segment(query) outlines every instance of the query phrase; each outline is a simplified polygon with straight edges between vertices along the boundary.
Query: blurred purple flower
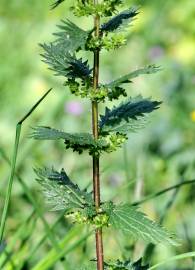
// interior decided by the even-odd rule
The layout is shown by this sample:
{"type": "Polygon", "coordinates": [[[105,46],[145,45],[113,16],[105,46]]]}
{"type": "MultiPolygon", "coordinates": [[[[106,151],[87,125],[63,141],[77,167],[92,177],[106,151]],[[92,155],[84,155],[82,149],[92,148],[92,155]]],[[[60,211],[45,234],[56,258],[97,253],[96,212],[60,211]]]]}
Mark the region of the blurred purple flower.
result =
{"type": "Polygon", "coordinates": [[[164,55],[164,49],[160,46],[155,46],[149,49],[149,58],[153,60],[154,59],[161,57],[164,55]]]}
{"type": "Polygon", "coordinates": [[[65,105],[65,111],[70,114],[77,116],[82,114],[83,112],[83,107],[81,103],[77,101],[70,101],[71,102],[67,102],[65,105]]]}

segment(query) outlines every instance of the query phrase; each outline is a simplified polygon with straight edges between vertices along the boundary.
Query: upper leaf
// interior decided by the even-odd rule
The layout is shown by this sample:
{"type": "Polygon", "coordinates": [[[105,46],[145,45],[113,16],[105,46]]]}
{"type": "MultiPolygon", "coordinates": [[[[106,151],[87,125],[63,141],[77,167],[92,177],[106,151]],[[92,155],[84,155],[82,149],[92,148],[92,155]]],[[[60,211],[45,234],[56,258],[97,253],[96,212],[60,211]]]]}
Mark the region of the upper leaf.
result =
{"type": "Polygon", "coordinates": [[[155,244],[162,242],[163,243],[168,243],[174,245],[178,245],[178,244],[174,239],[172,234],[171,234],[162,227],[156,223],[147,218],[145,214],[139,211],[136,207],[126,204],[122,204],[114,207],[112,212],[111,212],[109,221],[110,223],[114,228],[122,230],[125,233],[131,234],[133,236],[155,244]]]}
{"type": "Polygon", "coordinates": [[[60,173],[54,170],[55,169],[43,168],[44,169],[37,168],[39,169],[35,169],[35,173],[36,173],[38,178],[36,179],[41,185],[48,202],[53,207],[52,210],[63,210],[80,209],[84,208],[86,204],[90,204],[89,205],[93,202],[91,194],[86,192],[87,191],[81,191],[78,186],[73,183],[69,178],[65,172],[63,168],[60,173]]]}
{"type": "MultiPolygon", "coordinates": [[[[120,105],[116,107],[114,105],[113,109],[110,109],[106,107],[105,112],[105,114],[100,116],[101,119],[99,123],[100,129],[101,132],[108,131],[116,131],[124,133],[125,129],[132,130],[136,128],[136,120],[137,120],[145,116],[146,113],[150,113],[154,110],[158,109],[161,102],[155,101],[151,101],[150,99],[142,98],[141,96],[137,96],[139,97],[129,99],[128,98],[126,102],[121,103],[120,105]]],[[[143,120],[142,123],[140,124],[143,124],[143,120]]]]}
{"type": "Polygon", "coordinates": [[[136,8],[132,8],[125,10],[118,14],[112,18],[107,22],[101,25],[100,30],[103,32],[111,32],[117,30],[121,28],[126,24],[130,23],[133,19],[138,13],[136,8]]]}
{"type": "Polygon", "coordinates": [[[49,65],[51,70],[55,71],[55,75],[59,76],[65,76],[65,77],[73,79],[78,78],[82,79],[89,78],[92,71],[86,61],[83,62],[81,58],[77,59],[75,55],[71,56],[67,51],[65,47],[59,44],[51,43],[49,45],[45,44],[41,44],[41,46],[44,50],[45,51],[41,56],[43,57],[43,61],[49,65]]]}
{"type": "Polygon", "coordinates": [[[52,10],[53,9],[55,8],[63,2],[66,0],[55,0],[55,1],[51,6],[52,10]]]}
{"type": "Polygon", "coordinates": [[[83,58],[77,59],[75,57],[68,55],[67,58],[67,65],[68,63],[67,72],[67,77],[72,79],[79,78],[83,79],[90,78],[91,72],[92,72],[92,68],[90,69],[88,64],[88,60],[87,60],[83,62],[82,59],[83,58]]]}
{"type": "Polygon", "coordinates": [[[61,31],[53,34],[56,36],[57,36],[57,40],[55,42],[59,43],[65,47],[68,52],[74,52],[80,49],[85,49],[85,46],[90,33],[93,31],[86,31],[82,29],[75,24],[69,20],[64,21],[63,19],[61,25],[58,25],[58,27],[61,31]]]}
{"type": "Polygon", "coordinates": [[[107,84],[106,83],[106,87],[111,88],[111,89],[119,86],[124,83],[127,83],[131,82],[131,78],[132,79],[139,76],[139,75],[146,74],[150,74],[158,72],[160,69],[160,68],[154,65],[150,65],[144,68],[138,69],[123,76],[122,76],[115,80],[107,84]]]}

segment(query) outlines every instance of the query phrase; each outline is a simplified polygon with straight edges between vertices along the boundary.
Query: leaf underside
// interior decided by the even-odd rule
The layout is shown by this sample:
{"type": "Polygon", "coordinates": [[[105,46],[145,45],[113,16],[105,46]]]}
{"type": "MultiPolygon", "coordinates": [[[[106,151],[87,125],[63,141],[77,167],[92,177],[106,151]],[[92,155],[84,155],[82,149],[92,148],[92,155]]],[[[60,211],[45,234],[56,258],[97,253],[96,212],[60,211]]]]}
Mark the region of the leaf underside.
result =
{"type": "Polygon", "coordinates": [[[148,65],[147,67],[138,69],[134,71],[122,76],[115,80],[107,84],[106,83],[106,87],[110,88],[111,89],[119,86],[124,83],[130,83],[132,79],[144,74],[150,74],[155,73],[161,70],[160,67],[153,65],[148,65]]]}
{"type": "Polygon", "coordinates": [[[101,25],[100,30],[106,32],[112,32],[117,30],[124,29],[125,25],[129,24],[138,13],[136,8],[131,8],[126,10],[125,10],[113,17],[108,21],[105,23],[101,25]]]}
{"type": "Polygon", "coordinates": [[[119,229],[125,233],[130,234],[134,237],[137,238],[141,238],[142,240],[156,244],[161,243],[167,244],[178,245],[177,241],[174,239],[172,234],[171,234],[162,227],[156,223],[147,218],[146,215],[138,210],[137,207],[131,206],[127,204],[120,204],[122,205],[115,206],[112,211],[110,217],[109,221],[111,224],[115,229],[119,229]]]}
{"type": "Polygon", "coordinates": [[[127,100],[116,107],[115,106],[111,109],[110,109],[106,107],[105,112],[105,114],[100,116],[100,120],[99,124],[101,133],[102,132],[107,131],[117,131],[122,133],[125,132],[135,130],[143,126],[146,114],[150,113],[155,110],[158,109],[161,102],[156,101],[152,101],[149,99],[141,97],[143,96],[139,96],[135,98],[133,98],[127,99],[127,100]],[[142,120],[140,124],[140,121],[137,120],[142,120]],[[136,124],[137,121],[137,126],[136,124]]]}

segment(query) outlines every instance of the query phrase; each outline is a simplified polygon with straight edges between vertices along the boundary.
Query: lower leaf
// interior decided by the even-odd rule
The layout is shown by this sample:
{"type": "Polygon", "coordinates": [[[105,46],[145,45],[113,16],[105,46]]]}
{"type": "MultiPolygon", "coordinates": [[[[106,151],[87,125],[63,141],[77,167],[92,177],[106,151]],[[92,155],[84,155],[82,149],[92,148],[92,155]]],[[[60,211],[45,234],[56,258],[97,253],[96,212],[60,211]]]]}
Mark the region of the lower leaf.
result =
{"type": "Polygon", "coordinates": [[[155,244],[162,243],[167,244],[178,245],[178,242],[174,239],[173,235],[161,226],[149,219],[145,214],[138,210],[138,208],[127,204],[120,204],[122,205],[114,206],[111,212],[110,213],[110,217],[109,222],[115,229],[119,229],[125,233],[131,234],[134,238],[140,238],[144,240],[145,241],[150,242],[155,244]]]}

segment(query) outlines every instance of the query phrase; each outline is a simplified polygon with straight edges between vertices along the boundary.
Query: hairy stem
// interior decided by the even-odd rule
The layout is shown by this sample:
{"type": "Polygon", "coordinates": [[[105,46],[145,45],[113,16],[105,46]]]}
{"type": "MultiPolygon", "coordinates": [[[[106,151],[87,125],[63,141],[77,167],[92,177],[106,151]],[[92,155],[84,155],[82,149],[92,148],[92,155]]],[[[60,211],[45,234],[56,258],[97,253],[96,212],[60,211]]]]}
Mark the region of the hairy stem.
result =
{"type": "MultiPolygon", "coordinates": [[[[99,209],[100,205],[100,184],[99,163],[99,157],[95,156],[93,156],[93,184],[94,202],[97,210],[99,209]]],[[[96,240],[96,247],[97,265],[97,269],[99,270],[103,270],[104,268],[103,247],[102,232],[102,228],[96,230],[95,234],[96,240]]],[[[98,139],[98,104],[95,100],[92,103],[92,123],[93,135],[95,139],[98,139]]],[[[94,53],[94,57],[93,78],[93,85],[94,89],[97,89],[98,85],[99,77],[99,50],[95,50],[94,53]]],[[[96,15],[94,19],[95,32],[95,36],[98,37],[99,33],[100,19],[98,15],[96,15]]],[[[96,5],[98,0],[94,0],[94,5],[96,5]]]]}

